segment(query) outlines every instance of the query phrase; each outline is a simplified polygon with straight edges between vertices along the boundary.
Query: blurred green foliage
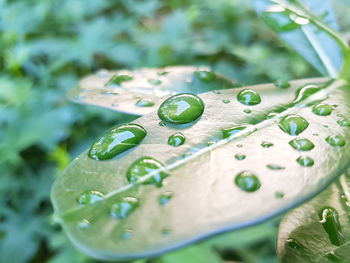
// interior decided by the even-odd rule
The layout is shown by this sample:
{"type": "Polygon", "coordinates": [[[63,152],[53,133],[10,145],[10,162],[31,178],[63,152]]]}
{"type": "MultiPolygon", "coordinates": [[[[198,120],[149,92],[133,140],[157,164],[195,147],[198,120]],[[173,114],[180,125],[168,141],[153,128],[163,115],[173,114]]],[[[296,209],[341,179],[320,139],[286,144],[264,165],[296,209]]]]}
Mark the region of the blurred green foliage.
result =
{"type": "MultiPolygon", "coordinates": [[[[0,0],[0,215],[0,262],[37,262],[66,263],[93,262],[72,247],[59,227],[54,223],[49,197],[51,184],[60,171],[79,153],[83,151],[97,135],[110,126],[129,121],[134,117],[92,107],[73,105],[65,97],[66,92],[77,84],[79,78],[101,68],[115,69],[143,67],[159,67],[169,65],[206,65],[243,83],[250,84],[273,81],[277,79],[290,79],[317,76],[316,72],[292,51],[284,47],[274,34],[256,17],[249,0],[174,0],[170,1],[154,0],[122,0],[116,1],[100,0],[96,1],[78,0],[0,0]]],[[[228,251],[220,253],[227,259],[239,258],[253,262],[275,262],[273,247],[274,231],[269,231],[269,239],[231,249],[230,240],[226,240],[228,251]]],[[[186,262],[196,262],[196,254],[200,253],[196,247],[190,247],[178,256],[168,256],[169,260],[164,262],[179,263],[186,262]]],[[[349,11],[350,4],[343,3],[340,9],[344,15],[349,11]]],[[[260,231],[249,234],[252,240],[260,231]]],[[[163,262],[157,258],[147,262],[163,262]]]]}

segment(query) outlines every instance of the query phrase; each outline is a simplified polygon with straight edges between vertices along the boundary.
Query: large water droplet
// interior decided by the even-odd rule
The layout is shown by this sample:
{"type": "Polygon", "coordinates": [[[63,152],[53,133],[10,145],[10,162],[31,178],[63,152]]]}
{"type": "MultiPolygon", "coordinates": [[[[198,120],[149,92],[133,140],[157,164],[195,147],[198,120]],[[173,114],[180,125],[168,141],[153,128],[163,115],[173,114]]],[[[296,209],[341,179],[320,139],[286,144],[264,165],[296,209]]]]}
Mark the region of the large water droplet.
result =
{"type": "Polygon", "coordinates": [[[216,74],[210,71],[197,71],[193,73],[202,81],[207,82],[211,82],[215,80],[216,78],[216,74]]]}
{"type": "Polygon", "coordinates": [[[350,121],[346,119],[340,119],[342,120],[338,120],[337,122],[340,126],[345,127],[350,127],[350,121]]]}
{"type": "Polygon", "coordinates": [[[170,97],[163,102],[160,106],[158,111],[158,115],[161,120],[176,124],[183,124],[192,122],[199,118],[203,114],[204,108],[204,103],[201,98],[193,94],[183,93],[182,94],[178,94],[170,97]]]}
{"type": "Polygon", "coordinates": [[[261,99],[260,95],[256,92],[252,90],[248,89],[245,89],[238,93],[237,98],[237,100],[241,103],[245,105],[253,106],[258,104],[261,103],[261,99]]]}
{"type": "Polygon", "coordinates": [[[120,86],[123,82],[127,82],[133,80],[133,77],[128,75],[118,75],[120,76],[115,76],[110,79],[106,84],[105,86],[108,87],[116,85],[116,86],[120,86]]]}
{"type": "Polygon", "coordinates": [[[145,129],[141,126],[137,124],[129,123],[131,124],[124,124],[113,128],[109,130],[96,141],[91,147],[88,153],[89,157],[96,160],[108,160],[125,151],[139,144],[143,140],[147,133],[145,129]]]}
{"type": "Polygon", "coordinates": [[[289,143],[293,148],[299,151],[309,151],[313,149],[314,148],[314,144],[308,139],[304,138],[298,138],[291,140],[289,143]]]}
{"type": "Polygon", "coordinates": [[[346,143],[346,141],[344,137],[340,135],[331,135],[333,136],[328,136],[325,140],[332,146],[339,147],[343,147],[346,143]]]}
{"type": "Polygon", "coordinates": [[[319,214],[320,222],[327,233],[332,244],[338,246],[342,245],[345,241],[345,240],[339,220],[339,216],[337,212],[334,208],[330,207],[326,207],[320,210],[319,214]]]}
{"type": "Polygon", "coordinates": [[[282,118],[279,123],[279,127],[285,132],[293,136],[295,136],[303,132],[309,125],[309,123],[302,117],[298,115],[289,115],[282,118]]]}
{"type": "Polygon", "coordinates": [[[302,246],[297,240],[293,238],[290,238],[286,240],[286,245],[291,248],[296,249],[301,249],[302,247],[302,246]]]}
{"type": "Polygon", "coordinates": [[[224,139],[228,138],[233,135],[245,129],[248,126],[243,126],[239,125],[241,126],[235,126],[230,128],[226,128],[221,130],[222,131],[222,135],[224,139]]]}
{"type": "Polygon", "coordinates": [[[138,107],[151,107],[155,105],[156,104],[152,101],[145,99],[141,99],[137,101],[135,105],[138,107]]]}
{"type": "Polygon", "coordinates": [[[243,171],[236,175],[235,180],[234,180],[236,185],[242,190],[249,192],[253,192],[259,189],[261,185],[259,180],[257,176],[251,172],[247,171],[243,171]]]}
{"type": "Polygon", "coordinates": [[[162,186],[163,180],[163,179],[169,175],[166,172],[162,171],[156,171],[162,168],[163,168],[163,164],[157,160],[151,157],[145,156],[135,161],[129,168],[127,172],[127,180],[131,183],[137,183],[137,181],[142,179],[142,177],[148,175],[152,173],[152,177],[143,182],[143,184],[154,184],[159,187],[162,186]]]}
{"type": "Polygon", "coordinates": [[[314,160],[310,157],[305,156],[301,156],[296,159],[296,160],[299,165],[306,167],[310,167],[314,165],[314,160]]]}
{"type": "Polygon", "coordinates": [[[320,116],[327,116],[331,114],[334,109],[333,107],[327,104],[317,104],[319,105],[315,105],[312,110],[313,113],[320,116]]]}
{"type": "Polygon", "coordinates": [[[164,205],[167,204],[174,195],[173,192],[169,191],[161,193],[158,199],[158,201],[160,205],[164,205]]]}
{"type": "Polygon", "coordinates": [[[127,217],[139,206],[139,202],[137,198],[133,197],[124,197],[119,201],[115,203],[111,206],[110,213],[110,215],[114,218],[119,219],[123,219],[127,217]]]}
{"type": "Polygon", "coordinates": [[[291,85],[288,81],[282,80],[278,80],[274,82],[275,86],[282,89],[290,88],[291,86],[291,85]]]}
{"type": "Polygon", "coordinates": [[[300,102],[304,100],[314,94],[320,90],[321,90],[321,88],[315,85],[310,85],[310,84],[305,86],[301,88],[299,88],[296,92],[296,97],[294,101],[293,101],[295,104],[300,102]]]}
{"type": "Polygon", "coordinates": [[[168,138],[168,144],[172,146],[177,147],[183,145],[185,141],[186,140],[184,135],[181,133],[176,133],[172,135],[168,138]]]}
{"type": "Polygon", "coordinates": [[[93,190],[88,190],[86,191],[85,191],[78,197],[77,202],[82,205],[90,205],[94,204],[99,201],[103,200],[103,196],[105,196],[101,192],[93,190]]]}

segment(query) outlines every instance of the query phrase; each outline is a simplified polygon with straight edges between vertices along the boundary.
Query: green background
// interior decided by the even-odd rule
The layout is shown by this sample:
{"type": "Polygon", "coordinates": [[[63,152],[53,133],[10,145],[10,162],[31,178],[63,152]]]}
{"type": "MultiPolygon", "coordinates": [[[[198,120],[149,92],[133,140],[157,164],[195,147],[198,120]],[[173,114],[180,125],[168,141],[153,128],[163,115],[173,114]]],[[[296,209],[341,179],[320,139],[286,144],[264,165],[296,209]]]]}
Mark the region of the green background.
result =
{"type": "MultiPolygon", "coordinates": [[[[97,108],[72,104],[66,98],[65,93],[75,86],[80,78],[101,68],[114,69],[176,65],[205,65],[242,83],[251,84],[318,76],[316,72],[296,54],[282,43],[275,35],[255,14],[250,0],[120,0],[116,1],[98,0],[26,0],[12,1],[0,0],[0,219],[0,262],[42,262],[61,263],[95,262],[73,248],[58,225],[54,223],[49,196],[52,182],[73,158],[88,147],[94,139],[106,129],[117,124],[130,121],[136,117],[97,108]]],[[[226,260],[250,262],[277,262],[274,252],[275,227],[265,226],[249,233],[250,242],[237,246],[237,240],[223,239],[225,249],[213,252],[226,260]]],[[[152,259],[147,262],[197,263],[196,255],[203,252],[194,247],[163,259],[152,259]]],[[[343,31],[350,27],[350,0],[338,0],[335,4],[343,31]]]]}

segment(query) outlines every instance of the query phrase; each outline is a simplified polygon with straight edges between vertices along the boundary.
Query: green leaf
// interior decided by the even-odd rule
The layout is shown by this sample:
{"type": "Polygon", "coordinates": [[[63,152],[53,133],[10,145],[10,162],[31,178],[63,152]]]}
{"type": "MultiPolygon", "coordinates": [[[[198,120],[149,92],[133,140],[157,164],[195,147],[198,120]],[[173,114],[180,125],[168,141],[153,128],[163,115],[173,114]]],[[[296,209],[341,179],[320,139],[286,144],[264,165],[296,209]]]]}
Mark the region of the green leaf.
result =
{"type": "Polygon", "coordinates": [[[71,240],[80,249],[95,258],[121,260],[154,256],[199,240],[215,234],[256,224],[285,211],[303,202],[324,188],[347,168],[349,160],[350,142],[341,147],[331,146],[325,138],[334,135],[350,138],[350,128],[336,124],[338,120],[350,118],[350,109],[348,105],[350,90],[342,81],[328,81],[323,78],[291,81],[291,88],[281,89],[271,84],[224,90],[199,95],[205,105],[204,114],[193,123],[180,125],[159,123],[157,112],[153,112],[134,121],[146,129],[147,135],[139,145],[107,161],[97,161],[89,158],[86,151],[76,158],[54,184],[52,191],[52,199],[57,217],[71,240]],[[297,115],[305,119],[310,125],[298,130],[299,136],[293,136],[279,127],[279,121],[289,122],[285,115],[297,115]],[[333,105],[332,115],[322,116],[313,113],[312,107],[318,103],[333,105]],[[179,131],[186,137],[185,143],[178,147],[167,145],[168,137],[179,131]],[[261,96],[261,103],[250,107],[249,100],[236,100],[239,94],[254,94],[253,90],[261,96]],[[223,139],[222,129],[232,128],[238,126],[247,126],[227,139],[223,139]],[[139,170],[141,179],[129,185],[127,175],[129,166],[133,167],[132,174],[139,170]],[[296,161],[301,156],[308,156],[314,160],[314,165],[308,167],[296,161]],[[91,190],[91,201],[91,205],[77,202],[87,190],[91,190]],[[159,197],[165,193],[172,192],[171,199],[164,205],[159,205],[159,197]],[[312,146],[307,152],[302,138],[309,139],[312,146]],[[294,149],[289,143],[298,138],[296,143],[301,151],[294,149]],[[139,165],[141,161],[149,160],[149,169],[139,165]],[[235,185],[239,174],[239,186],[235,185]],[[249,88],[252,92],[241,92],[249,88]]]}
{"type": "Polygon", "coordinates": [[[338,28],[335,16],[329,1],[307,0],[302,2],[298,0],[291,1],[283,0],[255,0],[255,6],[257,11],[271,28],[279,34],[282,39],[299,53],[323,75],[335,78],[342,72],[342,77],[349,78],[343,71],[346,70],[348,73],[349,57],[349,48],[347,44],[336,31],[338,28]]]}
{"type": "Polygon", "coordinates": [[[346,262],[350,259],[350,254],[349,250],[350,246],[350,219],[349,215],[350,209],[350,176],[349,171],[340,177],[339,180],[310,201],[288,213],[282,222],[280,226],[278,241],[278,253],[283,263],[294,262],[306,263],[313,262],[317,263],[338,262],[346,262]]]}
{"type": "Polygon", "coordinates": [[[114,71],[101,70],[94,75],[88,76],[82,79],[78,87],[69,93],[69,97],[75,102],[99,106],[135,115],[143,115],[151,112],[155,110],[165,98],[172,94],[187,92],[197,94],[209,91],[232,88],[237,87],[241,85],[221,75],[211,72],[208,68],[185,66],[170,67],[155,69],[149,68],[130,71],[126,70],[114,71]]]}

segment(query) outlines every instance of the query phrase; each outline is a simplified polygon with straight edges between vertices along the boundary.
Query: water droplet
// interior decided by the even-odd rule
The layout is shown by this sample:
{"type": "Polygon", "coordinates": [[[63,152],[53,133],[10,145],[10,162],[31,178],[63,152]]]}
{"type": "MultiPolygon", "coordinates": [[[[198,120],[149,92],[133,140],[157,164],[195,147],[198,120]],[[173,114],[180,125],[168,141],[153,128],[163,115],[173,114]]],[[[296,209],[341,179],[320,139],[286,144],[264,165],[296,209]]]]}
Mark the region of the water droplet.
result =
{"type": "Polygon", "coordinates": [[[124,197],[119,201],[115,203],[111,206],[110,213],[110,215],[114,218],[119,219],[123,219],[127,217],[139,206],[139,202],[137,198],[133,197],[124,197]]]}
{"type": "Polygon", "coordinates": [[[218,90],[213,90],[213,93],[217,94],[221,94],[222,93],[218,90]]]}
{"type": "Polygon", "coordinates": [[[253,192],[259,189],[261,185],[259,180],[257,176],[254,174],[248,171],[242,171],[244,172],[240,172],[235,178],[235,184],[242,190],[249,192],[253,192]]]}
{"type": "Polygon", "coordinates": [[[123,239],[127,239],[125,240],[132,238],[133,232],[131,229],[123,229],[125,230],[121,233],[120,237],[123,239]]]}
{"type": "Polygon", "coordinates": [[[278,80],[274,82],[275,86],[282,89],[290,88],[291,86],[291,85],[288,81],[282,80],[278,80]]]}
{"type": "Polygon", "coordinates": [[[176,133],[172,135],[168,138],[168,145],[174,146],[175,147],[183,145],[185,141],[186,140],[184,135],[181,133],[176,133]]]}
{"type": "Polygon", "coordinates": [[[261,144],[261,146],[265,148],[269,148],[273,146],[274,144],[270,142],[267,141],[263,141],[261,144]]]}
{"type": "Polygon", "coordinates": [[[244,160],[246,157],[246,155],[242,154],[236,154],[235,157],[236,160],[244,160]]]}
{"type": "Polygon", "coordinates": [[[272,5],[268,7],[268,8],[262,15],[263,20],[274,30],[278,32],[286,32],[295,30],[300,28],[302,26],[301,25],[295,22],[290,16],[290,12],[279,5],[272,5]]]}
{"type": "Polygon", "coordinates": [[[102,69],[96,72],[96,76],[100,78],[105,78],[109,76],[107,75],[109,75],[107,70],[106,69],[102,69]]]}
{"type": "Polygon", "coordinates": [[[293,238],[290,238],[286,240],[286,245],[291,248],[296,249],[298,250],[302,248],[302,246],[297,240],[293,238]]]}
{"type": "Polygon", "coordinates": [[[296,92],[296,97],[293,103],[298,103],[304,100],[310,96],[314,94],[320,90],[321,90],[321,88],[315,85],[311,85],[309,84],[301,88],[299,88],[296,92]]]}
{"type": "Polygon", "coordinates": [[[236,147],[241,148],[244,146],[241,144],[237,144],[236,147]]]}
{"type": "Polygon", "coordinates": [[[153,85],[159,85],[163,82],[161,80],[155,79],[149,79],[148,82],[153,85]]]}
{"type": "Polygon", "coordinates": [[[256,92],[252,90],[248,89],[245,89],[238,93],[237,98],[238,101],[243,104],[246,105],[252,106],[261,103],[261,99],[260,95],[256,92]]]}
{"type": "Polygon", "coordinates": [[[86,191],[85,191],[78,197],[77,202],[82,205],[90,205],[94,204],[99,201],[103,200],[103,196],[105,196],[101,192],[93,190],[88,190],[86,191]]]}
{"type": "Polygon", "coordinates": [[[279,123],[279,127],[285,132],[293,136],[299,135],[301,133],[309,126],[309,123],[302,117],[298,115],[289,115],[282,118],[279,123]]]}
{"type": "Polygon", "coordinates": [[[343,147],[346,143],[346,141],[344,137],[340,135],[331,135],[333,136],[328,136],[325,140],[332,146],[339,147],[343,147]]]}
{"type": "Polygon", "coordinates": [[[119,107],[120,105],[116,103],[112,103],[111,106],[114,107],[119,107]]]}
{"type": "Polygon", "coordinates": [[[77,225],[80,230],[85,230],[89,228],[90,228],[91,224],[89,220],[85,219],[83,219],[77,223],[79,224],[77,225]]]}
{"type": "Polygon", "coordinates": [[[309,23],[309,19],[308,19],[304,17],[295,15],[296,14],[291,14],[290,17],[294,22],[300,25],[305,25],[309,23]]]}
{"type": "Polygon", "coordinates": [[[327,104],[317,104],[319,105],[315,105],[312,110],[313,113],[320,116],[327,116],[331,114],[334,109],[333,107],[327,104]]]}
{"type": "Polygon", "coordinates": [[[282,192],[277,191],[276,193],[275,191],[275,197],[279,199],[284,197],[285,194],[282,192]]]}
{"type": "Polygon", "coordinates": [[[146,157],[142,157],[134,162],[129,168],[127,172],[127,180],[131,183],[137,183],[137,181],[142,179],[142,177],[148,175],[152,173],[153,175],[152,177],[142,183],[145,184],[153,184],[157,186],[158,187],[162,186],[163,180],[163,179],[169,175],[165,172],[159,169],[163,168],[163,164],[157,160],[151,157],[145,156],[146,157]],[[159,170],[161,171],[156,171],[159,170]]]}
{"type": "Polygon", "coordinates": [[[117,85],[115,86],[120,86],[123,82],[127,82],[133,80],[133,77],[128,75],[121,75],[117,76],[114,76],[107,82],[105,86],[108,87],[113,86],[117,85]]]}
{"type": "Polygon", "coordinates": [[[272,170],[281,170],[285,169],[285,167],[273,164],[270,164],[266,165],[266,167],[272,170]]]}
{"type": "Polygon", "coordinates": [[[250,109],[244,109],[243,112],[249,114],[252,112],[250,109]]]}
{"type": "Polygon", "coordinates": [[[117,126],[109,130],[96,141],[91,147],[88,153],[89,157],[96,160],[108,160],[125,151],[139,144],[143,140],[147,133],[145,129],[141,126],[137,124],[130,123],[117,126]]]}
{"type": "Polygon", "coordinates": [[[231,136],[232,136],[237,133],[245,129],[248,126],[234,126],[234,127],[223,129],[221,130],[223,138],[225,139],[230,137],[231,136]]]}
{"type": "Polygon", "coordinates": [[[166,126],[166,122],[162,121],[160,121],[159,124],[159,126],[163,126],[162,127],[166,126]]]}
{"type": "Polygon", "coordinates": [[[119,95],[119,93],[112,91],[103,91],[99,94],[107,96],[114,96],[119,95]]]}
{"type": "Polygon", "coordinates": [[[337,212],[334,208],[330,207],[326,207],[320,210],[319,214],[320,222],[327,233],[332,244],[338,246],[342,245],[345,241],[345,239],[342,232],[341,226],[339,220],[339,216],[337,212]]]}
{"type": "Polygon", "coordinates": [[[301,165],[302,166],[306,167],[310,167],[314,165],[314,160],[310,157],[305,156],[301,156],[296,159],[297,163],[301,165]]]}
{"type": "Polygon", "coordinates": [[[164,229],[163,227],[161,231],[163,235],[170,235],[171,233],[171,229],[168,227],[164,227],[164,229]]]}
{"type": "Polygon", "coordinates": [[[345,127],[350,127],[350,121],[346,119],[340,119],[342,120],[338,120],[337,122],[340,126],[345,127]]]}
{"type": "Polygon", "coordinates": [[[158,199],[159,204],[163,206],[163,205],[167,204],[174,195],[173,192],[169,191],[161,193],[158,199]]]}
{"type": "Polygon", "coordinates": [[[299,151],[309,151],[313,149],[314,148],[314,144],[308,139],[304,138],[296,138],[292,140],[289,143],[293,148],[299,151]]]}
{"type": "Polygon", "coordinates": [[[139,107],[151,107],[155,105],[156,104],[152,101],[145,99],[141,99],[137,101],[135,105],[139,107]]]}
{"type": "Polygon", "coordinates": [[[325,258],[332,262],[337,263],[341,263],[342,261],[340,257],[336,255],[333,251],[326,253],[325,258]]]}
{"type": "Polygon", "coordinates": [[[193,94],[183,93],[182,94],[178,94],[170,97],[163,102],[160,106],[158,111],[158,115],[161,120],[176,124],[183,124],[192,122],[199,118],[203,114],[204,108],[204,103],[201,98],[193,94]]]}
{"type": "Polygon", "coordinates": [[[171,72],[165,71],[160,71],[162,72],[158,72],[159,77],[160,76],[164,76],[169,74],[171,72]]]}
{"type": "Polygon", "coordinates": [[[211,82],[215,80],[216,78],[216,74],[210,71],[196,71],[194,72],[195,76],[196,76],[201,80],[205,82],[211,82]]]}
{"type": "Polygon", "coordinates": [[[222,100],[223,103],[226,104],[230,103],[230,100],[222,100]]]}

